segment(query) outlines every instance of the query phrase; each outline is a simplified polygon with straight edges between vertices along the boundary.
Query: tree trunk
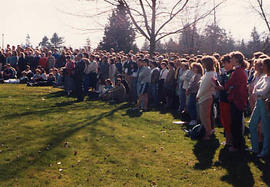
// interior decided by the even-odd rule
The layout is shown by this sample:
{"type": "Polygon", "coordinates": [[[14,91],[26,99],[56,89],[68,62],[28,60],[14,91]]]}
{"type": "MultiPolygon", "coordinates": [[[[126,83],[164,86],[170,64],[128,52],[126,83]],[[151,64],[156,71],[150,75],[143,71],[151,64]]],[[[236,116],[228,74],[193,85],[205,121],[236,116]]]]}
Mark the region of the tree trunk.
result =
{"type": "Polygon", "coordinates": [[[156,30],[156,0],[152,0],[152,22],[150,41],[150,52],[151,58],[156,49],[156,32],[155,34],[156,30]]]}
{"type": "Polygon", "coordinates": [[[150,52],[151,58],[154,53],[156,49],[156,38],[155,37],[151,37],[150,40],[150,52]]]}

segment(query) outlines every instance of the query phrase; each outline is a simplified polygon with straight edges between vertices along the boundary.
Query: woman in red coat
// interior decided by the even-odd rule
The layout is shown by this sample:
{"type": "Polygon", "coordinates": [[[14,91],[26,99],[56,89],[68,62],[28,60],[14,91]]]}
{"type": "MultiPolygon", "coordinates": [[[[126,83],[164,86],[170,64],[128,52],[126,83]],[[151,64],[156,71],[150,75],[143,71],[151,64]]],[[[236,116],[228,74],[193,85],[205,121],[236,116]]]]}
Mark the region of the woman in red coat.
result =
{"type": "Polygon", "coordinates": [[[230,54],[231,58],[231,62],[235,69],[236,70],[232,73],[231,77],[225,85],[225,89],[228,90],[229,96],[228,94],[228,99],[230,103],[231,121],[232,144],[232,147],[230,147],[229,151],[234,151],[243,150],[245,147],[245,142],[243,134],[243,118],[244,110],[245,110],[247,106],[248,96],[248,89],[247,85],[248,83],[248,79],[247,75],[245,71],[246,66],[246,62],[244,60],[244,55],[240,52],[237,51],[230,54]]]}

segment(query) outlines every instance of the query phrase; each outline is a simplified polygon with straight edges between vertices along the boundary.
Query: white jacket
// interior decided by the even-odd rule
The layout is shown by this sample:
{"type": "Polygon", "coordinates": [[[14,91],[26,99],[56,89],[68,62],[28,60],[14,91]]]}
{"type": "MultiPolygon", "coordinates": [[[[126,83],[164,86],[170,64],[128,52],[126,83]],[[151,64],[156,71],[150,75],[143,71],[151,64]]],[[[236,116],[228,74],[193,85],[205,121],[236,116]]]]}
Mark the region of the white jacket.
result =
{"type": "Polygon", "coordinates": [[[208,99],[212,98],[216,91],[216,86],[213,80],[213,78],[216,79],[216,72],[212,71],[208,72],[206,72],[202,77],[200,82],[200,87],[197,94],[198,102],[199,104],[207,100],[208,99]]]}

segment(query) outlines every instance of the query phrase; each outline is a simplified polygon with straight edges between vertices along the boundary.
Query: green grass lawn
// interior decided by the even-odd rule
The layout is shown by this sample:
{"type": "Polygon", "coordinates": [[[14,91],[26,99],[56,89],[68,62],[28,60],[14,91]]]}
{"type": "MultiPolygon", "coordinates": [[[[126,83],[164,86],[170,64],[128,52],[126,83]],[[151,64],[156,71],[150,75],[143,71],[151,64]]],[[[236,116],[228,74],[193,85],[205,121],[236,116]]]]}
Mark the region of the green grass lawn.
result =
{"type": "Polygon", "coordinates": [[[169,113],[162,113],[157,111],[144,113],[141,115],[132,113],[126,103],[115,105],[110,105],[106,103],[97,101],[86,101],[82,103],[75,103],[75,98],[66,98],[61,90],[48,87],[40,88],[32,88],[21,85],[0,85],[0,186],[124,186],[222,186],[270,186],[270,167],[269,161],[255,159],[248,154],[228,153],[221,144],[224,140],[221,129],[217,129],[216,137],[209,142],[201,142],[193,141],[186,137],[182,126],[173,124],[173,115],[169,113]]]}

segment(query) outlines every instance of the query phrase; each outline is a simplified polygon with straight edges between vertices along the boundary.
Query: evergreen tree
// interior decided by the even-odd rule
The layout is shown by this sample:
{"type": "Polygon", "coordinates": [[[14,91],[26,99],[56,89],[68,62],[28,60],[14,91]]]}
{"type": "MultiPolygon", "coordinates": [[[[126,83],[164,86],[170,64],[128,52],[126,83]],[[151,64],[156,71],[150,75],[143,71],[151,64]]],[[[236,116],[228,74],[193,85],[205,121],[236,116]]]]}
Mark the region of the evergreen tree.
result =
{"type": "Polygon", "coordinates": [[[45,47],[49,48],[51,45],[49,41],[49,38],[46,36],[45,35],[42,39],[42,40],[39,44],[39,46],[44,47],[45,47]]]}
{"type": "Polygon", "coordinates": [[[31,47],[30,36],[31,35],[27,34],[25,43],[25,47],[31,47]]]}
{"type": "Polygon", "coordinates": [[[64,38],[63,37],[59,37],[57,33],[54,33],[51,39],[50,38],[51,43],[53,46],[53,47],[57,48],[61,47],[61,46],[64,42],[64,38]]]}
{"type": "Polygon", "coordinates": [[[184,26],[185,29],[181,32],[179,40],[179,52],[182,53],[194,54],[195,53],[199,50],[200,44],[199,45],[200,39],[200,34],[199,34],[195,25],[191,26],[192,25],[184,26]]]}
{"type": "Polygon", "coordinates": [[[109,23],[105,28],[103,40],[100,43],[98,47],[100,49],[108,51],[112,48],[117,52],[121,51],[128,52],[131,50],[137,51],[137,47],[134,43],[135,39],[135,35],[136,35],[128,16],[127,11],[123,3],[119,2],[119,4],[115,10],[113,11],[111,16],[109,19],[109,23]]]}
{"type": "Polygon", "coordinates": [[[256,27],[254,27],[251,33],[251,39],[248,44],[248,47],[250,51],[250,52],[254,53],[252,52],[261,51],[262,49],[262,44],[261,40],[260,35],[257,30],[256,27]]]}

